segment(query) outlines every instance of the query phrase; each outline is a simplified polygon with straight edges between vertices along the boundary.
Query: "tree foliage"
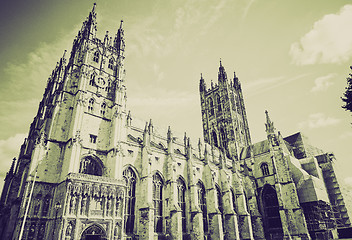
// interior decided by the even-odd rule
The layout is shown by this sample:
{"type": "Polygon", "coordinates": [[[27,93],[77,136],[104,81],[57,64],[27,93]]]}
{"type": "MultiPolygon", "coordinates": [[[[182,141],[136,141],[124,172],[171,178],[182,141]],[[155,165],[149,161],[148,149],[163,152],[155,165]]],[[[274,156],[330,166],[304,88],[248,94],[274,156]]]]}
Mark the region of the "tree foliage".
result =
{"type": "MultiPolygon", "coordinates": [[[[344,103],[346,103],[341,107],[343,108],[347,111],[348,111],[352,112],[352,72],[351,74],[350,72],[349,77],[347,77],[347,87],[345,87],[345,91],[342,98],[341,98],[344,103]]],[[[350,66],[351,71],[352,70],[352,66],[350,66]]]]}

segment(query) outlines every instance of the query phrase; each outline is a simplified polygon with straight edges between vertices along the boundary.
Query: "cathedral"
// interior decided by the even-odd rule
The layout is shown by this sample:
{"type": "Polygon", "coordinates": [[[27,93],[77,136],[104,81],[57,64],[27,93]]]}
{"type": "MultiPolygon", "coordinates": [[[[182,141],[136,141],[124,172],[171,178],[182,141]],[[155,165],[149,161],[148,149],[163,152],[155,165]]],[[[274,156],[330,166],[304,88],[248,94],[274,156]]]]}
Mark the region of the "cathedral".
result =
{"type": "Polygon", "coordinates": [[[70,54],[64,54],[50,75],[40,104],[18,157],[14,159],[6,177],[0,201],[0,239],[100,240],[135,239],[228,239],[334,239],[351,230],[351,224],[333,167],[334,155],[323,151],[311,145],[302,133],[284,137],[277,130],[267,111],[265,126],[267,140],[252,144],[241,85],[235,74],[229,77],[221,61],[218,71],[218,81],[207,88],[205,79],[201,75],[199,86],[203,132],[203,139],[192,145],[187,135],[176,137],[170,127],[159,133],[151,120],[140,124],[126,107],[126,96],[124,60],[125,56],[125,40],[122,20],[115,37],[110,37],[107,32],[103,40],[96,38],[96,11],[95,5],[74,40],[70,54]]]}

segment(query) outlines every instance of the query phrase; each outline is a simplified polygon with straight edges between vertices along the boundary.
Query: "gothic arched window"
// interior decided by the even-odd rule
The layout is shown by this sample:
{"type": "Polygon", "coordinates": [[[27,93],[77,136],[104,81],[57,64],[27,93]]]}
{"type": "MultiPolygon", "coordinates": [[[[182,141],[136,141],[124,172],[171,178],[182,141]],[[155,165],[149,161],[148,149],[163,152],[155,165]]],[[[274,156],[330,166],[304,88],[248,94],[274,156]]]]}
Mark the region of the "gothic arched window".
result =
{"type": "Polygon", "coordinates": [[[223,222],[222,226],[224,229],[224,210],[222,198],[222,193],[220,187],[217,185],[215,185],[217,197],[218,203],[218,208],[221,214],[222,224],[223,222]]]}
{"type": "Polygon", "coordinates": [[[89,85],[94,86],[95,74],[92,74],[90,77],[89,85]]]}
{"type": "Polygon", "coordinates": [[[186,187],[184,181],[180,178],[178,179],[177,180],[177,184],[178,200],[178,204],[181,210],[182,228],[183,233],[187,232],[186,231],[186,214],[185,195],[186,187]]]}
{"type": "Polygon", "coordinates": [[[269,175],[269,171],[268,164],[267,163],[263,163],[260,168],[261,168],[261,169],[263,176],[265,176],[269,175]]]}
{"type": "Polygon", "coordinates": [[[219,95],[217,95],[217,99],[216,97],[218,110],[220,113],[222,110],[221,100],[219,95]]]}
{"type": "Polygon", "coordinates": [[[212,135],[213,145],[217,147],[218,147],[218,139],[217,135],[215,131],[212,131],[212,135]]]}
{"type": "Polygon", "coordinates": [[[277,196],[277,194],[274,187],[267,184],[263,188],[262,195],[262,199],[264,214],[264,223],[267,230],[267,234],[282,234],[282,224],[281,220],[280,211],[279,212],[280,207],[277,196]]]}
{"type": "Polygon", "coordinates": [[[107,86],[105,87],[105,91],[108,92],[110,91],[111,85],[111,80],[108,80],[107,86]]]}
{"type": "Polygon", "coordinates": [[[221,142],[221,146],[224,148],[226,148],[226,141],[227,143],[226,139],[226,135],[223,127],[222,129],[221,127],[220,132],[221,142]]]}
{"type": "Polygon", "coordinates": [[[206,198],[206,194],[204,186],[201,182],[199,182],[197,183],[198,197],[198,203],[200,208],[202,212],[203,218],[203,230],[206,234],[208,231],[208,218],[207,211],[206,198]]]}
{"type": "Polygon", "coordinates": [[[83,158],[80,164],[80,168],[79,172],[85,174],[100,176],[102,176],[102,168],[98,162],[94,159],[90,157],[83,158]]]}
{"type": "Polygon", "coordinates": [[[100,56],[99,51],[97,51],[94,53],[93,60],[94,62],[98,63],[99,59],[99,54],[100,56]]]}
{"type": "Polygon", "coordinates": [[[42,216],[47,216],[49,209],[51,196],[50,195],[46,195],[43,200],[42,209],[42,216]]]}
{"type": "Polygon", "coordinates": [[[126,168],[128,169],[124,170],[123,175],[126,181],[127,189],[126,195],[125,214],[124,219],[125,217],[125,231],[128,235],[129,234],[133,233],[134,228],[135,212],[135,205],[136,197],[135,199],[136,183],[136,175],[132,169],[130,168],[126,168]]]}
{"type": "Polygon", "coordinates": [[[92,113],[94,108],[93,109],[94,104],[94,100],[92,97],[89,101],[88,106],[88,112],[92,113]]]}
{"type": "Polygon", "coordinates": [[[100,111],[102,116],[104,116],[106,111],[106,104],[104,101],[101,105],[101,110],[100,111]]]}
{"type": "Polygon", "coordinates": [[[236,196],[233,189],[231,187],[232,202],[232,206],[234,211],[237,213],[237,207],[236,200],[236,196]]]}
{"type": "Polygon", "coordinates": [[[209,98],[208,102],[209,106],[210,110],[209,108],[210,112],[210,116],[214,115],[214,106],[213,99],[211,98],[209,98]]]}
{"type": "Polygon", "coordinates": [[[163,229],[163,221],[162,217],[163,209],[162,198],[163,182],[160,175],[157,173],[153,175],[153,193],[154,213],[154,231],[157,233],[161,233],[163,229]]]}
{"type": "Polygon", "coordinates": [[[109,60],[108,67],[109,69],[113,70],[114,62],[114,61],[111,57],[109,60]]]}

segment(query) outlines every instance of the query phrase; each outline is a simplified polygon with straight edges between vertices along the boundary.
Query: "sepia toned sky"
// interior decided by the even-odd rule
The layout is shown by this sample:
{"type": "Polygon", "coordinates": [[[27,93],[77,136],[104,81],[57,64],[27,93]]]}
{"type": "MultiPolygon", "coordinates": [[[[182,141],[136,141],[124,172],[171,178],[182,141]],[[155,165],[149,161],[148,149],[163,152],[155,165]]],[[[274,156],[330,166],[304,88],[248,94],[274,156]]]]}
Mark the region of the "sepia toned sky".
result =
{"type": "MultiPolygon", "coordinates": [[[[264,111],[268,110],[276,128],[285,136],[301,131],[315,146],[335,153],[339,181],[344,187],[352,189],[352,115],[341,108],[342,102],[340,98],[343,94],[352,61],[352,3],[348,1],[313,0],[309,1],[263,0],[107,0],[97,2],[98,36],[103,37],[107,31],[114,36],[123,18],[126,41],[126,80],[128,99],[127,103],[133,117],[149,121],[150,117],[161,133],[166,135],[168,125],[182,137],[185,130],[194,143],[202,136],[200,106],[198,87],[201,72],[209,87],[211,79],[216,83],[220,57],[228,75],[232,79],[234,70],[242,84],[250,130],[253,143],[266,139],[264,123],[265,119],[264,111]]],[[[93,1],[77,1],[17,0],[3,2],[0,11],[0,182],[9,169],[12,158],[18,156],[19,147],[29,130],[29,125],[35,115],[49,75],[66,48],[70,52],[74,38],[93,5],[93,1]]]]}

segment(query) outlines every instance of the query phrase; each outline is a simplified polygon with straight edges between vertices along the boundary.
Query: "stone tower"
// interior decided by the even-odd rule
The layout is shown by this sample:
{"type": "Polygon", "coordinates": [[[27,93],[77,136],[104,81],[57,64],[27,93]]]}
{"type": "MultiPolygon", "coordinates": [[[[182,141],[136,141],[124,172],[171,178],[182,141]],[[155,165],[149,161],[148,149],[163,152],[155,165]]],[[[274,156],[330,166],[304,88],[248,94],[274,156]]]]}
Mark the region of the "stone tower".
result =
{"type": "Polygon", "coordinates": [[[124,184],[122,184],[122,170],[118,157],[122,118],[126,119],[126,88],[124,84],[124,52],[125,48],[124,31],[121,24],[114,39],[106,33],[103,40],[97,39],[96,34],[97,29],[95,5],[74,40],[71,54],[67,59],[64,54],[50,76],[36,115],[30,127],[29,134],[21,148],[15,171],[9,175],[7,186],[11,186],[5,199],[1,204],[7,206],[9,213],[8,225],[3,225],[0,233],[4,239],[15,239],[19,237],[25,239],[76,239],[78,232],[78,226],[88,227],[82,236],[89,233],[102,231],[101,225],[118,236],[120,230],[113,230],[122,228],[123,223],[121,219],[119,208],[124,192],[124,184]],[[100,218],[100,225],[89,226],[90,222],[86,222],[87,215],[100,218]],[[59,229],[66,229],[63,236],[59,229]],[[91,211],[87,212],[88,204],[91,211]]]}
{"type": "Polygon", "coordinates": [[[235,73],[233,80],[228,80],[225,69],[220,60],[220,65],[218,75],[218,84],[211,83],[211,86],[208,90],[202,75],[200,81],[200,88],[201,110],[202,116],[204,141],[210,144],[226,151],[229,156],[233,156],[237,159],[239,152],[239,148],[251,145],[251,141],[242,91],[240,82],[235,73]]]}

